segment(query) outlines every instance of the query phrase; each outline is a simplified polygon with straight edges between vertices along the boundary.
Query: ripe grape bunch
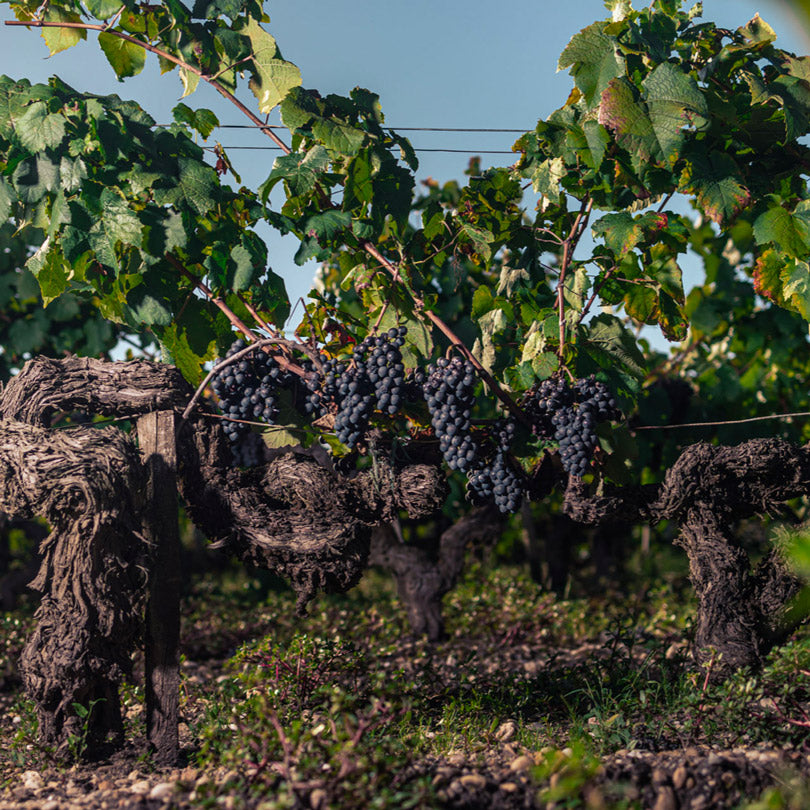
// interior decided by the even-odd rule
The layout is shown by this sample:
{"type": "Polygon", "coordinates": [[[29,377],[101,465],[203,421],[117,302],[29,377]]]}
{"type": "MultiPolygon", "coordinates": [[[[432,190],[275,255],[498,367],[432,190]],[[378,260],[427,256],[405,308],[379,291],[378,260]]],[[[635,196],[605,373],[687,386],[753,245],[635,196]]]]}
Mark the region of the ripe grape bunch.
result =
{"type": "Polygon", "coordinates": [[[324,374],[317,374],[308,383],[309,392],[305,404],[306,412],[316,417],[324,415],[332,407],[336,410],[334,428],[338,439],[352,449],[366,432],[372,413],[376,409],[392,417],[398,412],[404,398],[405,372],[401,351],[407,331],[406,327],[394,327],[382,336],[368,336],[354,350],[351,364],[322,356],[324,374]]]}
{"type": "Polygon", "coordinates": [[[515,425],[511,419],[497,423],[492,434],[496,444],[495,454],[491,461],[468,472],[468,493],[472,501],[478,503],[493,501],[501,513],[506,514],[516,512],[520,507],[525,491],[524,483],[521,477],[509,463],[509,450],[514,439],[515,425]]]}
{"type": "MultiPolygon", "coordinates": [[[[212,387],[220,402],[220,407],[224,415],[229,418],[250,421],[261,420],[271,425],[278,414],[277,398],[279,389],[288,386],[291,381],[291,375],[280,367],[272,356],[259,351],[242,358],[237,363],[225,366],[213,379],[212,387]]],[[[236,445],[249,429],[248,425],[233,421],[224,421],[223,428],[232,445],[236,445]]],[[[247,346],[245,340],[237,339],[226,352],[226,360],[247,346]]]]}
{"type": "Polygon", "coordinates": [[[532,420],[534,432],[542,438],[554,439],[559,445],[561,462],[566,472],[577,477],[582,477],[588,469],[598,442],[596,426],[599,422],[618,419],[620,415],[615,401],[606,385],[592,375],[588,378],[577,380],[572,389],[564,377],[551,378],[542,382],[524,404],[526,412],[532,420]]]}
{"type": "Polygon", "coordinates": [[[467,471],[476,459],[477,455],[475,442],[471,434],[471,412],[474,402],[474,388],[476,379],[472,363],[457,357],[452,359],[440,358],[435,365],[428,366],[427,377],[422,390],[430,413],[432,426],[439,441],[442,454],[449,467],[454,470],[467,471]]]}

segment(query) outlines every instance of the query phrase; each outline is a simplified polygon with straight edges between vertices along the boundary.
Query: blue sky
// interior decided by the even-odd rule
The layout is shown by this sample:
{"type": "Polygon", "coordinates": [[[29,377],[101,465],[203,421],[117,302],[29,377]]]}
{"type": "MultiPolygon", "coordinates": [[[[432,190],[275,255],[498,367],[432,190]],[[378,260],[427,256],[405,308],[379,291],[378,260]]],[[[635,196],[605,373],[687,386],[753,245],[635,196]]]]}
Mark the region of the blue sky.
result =
{"type": "MultiPolygon", "coordinates": [[[[388,124],[393,127],[531,128],[564,102],[572,83],[568,74],[555,72],[558,56],[571,36],[589,23],[608,15],[601,0],[503,0],[500,4],[478,0],[410,0],[406,3],[387,0],[275,0],[264,3],[272,21],[269,27],[285,57],[301,67],[305,86],[345,94],[357,84],[379,93],[388,124]]],[[[149,56],[142,75],[118,83],[90,33],[87,41],[50,59],[37,31],[0,26],[0,73],[39,82],[56,73],[77,89],[135,99],[162,124],[183,93],[177,72],[160,77],[154,57],[149,56]]],[[[779,0],[704,0],[704,17],[727,27],[738,27],[758,12],[778,31],[780,46],[799,53],[810,53],[810,43],[779,0]]],[[[509,150],[517,135],[505,133],[414,133],[407,133],[415,147],[481,150],[509,150]]],[[[300,269],[291,261],[295,246],[267,229],[261,233],[268,241],[272,268],[284,277],[292,300],[306,295],[316,268],[312,263],[300,269]]],[[[277,152],[232,150],[228,152],[245,185],[255,188],[267,177],[277,152]]],[[[420,153],[419,179],[431,176],[441,181],[462,177],[469,155],[420,153]]],[[[223,124],[247,123],[239,112],[201,82],[200,89],[184,103],[213,109],[223,124]]],[[[211,136],[226,146],[268,146],[269,140],[252,131],[222,129],[211,136]]],[[[482,155],[482,165],[509,165],[510,155],[482,155]]],[[[0,22],[12,18],[7,5],[1,5],[0,22]]],[[[247,88],[240,96],[251,106],[252,97],[247,88]]]]}

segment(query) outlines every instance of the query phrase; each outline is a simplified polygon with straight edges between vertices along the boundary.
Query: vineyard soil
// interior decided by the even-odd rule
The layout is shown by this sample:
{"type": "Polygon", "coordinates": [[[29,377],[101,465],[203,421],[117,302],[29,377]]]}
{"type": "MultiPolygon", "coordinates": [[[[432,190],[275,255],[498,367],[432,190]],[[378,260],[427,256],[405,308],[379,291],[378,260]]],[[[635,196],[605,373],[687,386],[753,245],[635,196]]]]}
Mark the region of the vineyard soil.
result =
{"type": "MultiPolygon", "coordinates": [[[[684,574],[637,578],[623,599],[610,587],[590,597],[584,579],[571,584],[580,597],[561,600],[539,590],[523,569],[475,563],[445,600],[446,640],[436,643],[412,636],[392,579],[372,570],[350,594],[320,598],[306,619],[295,618],[293,594],[257,573],[234,569],[197,581],[183,602],[181,713],[182,762],[174,769],[157,769],[134,741],[145,739],[141,659],[135,662],[135,685],[126,685],[121,701],[129,746],[109,761],[74,765],[59,763],[37,741],[35,712],[23,695],[14,662],[31,627],[30,604],[4,616],[2,678],[1,808],[209,807],[316,808],[390,807],[515,808],[549,807],[698,808],[755,807],[763,791],[779,792],[785,807],[803,807],[805,798],[792,780],[807,775],[810,634],[803,630],[768,657],[764,671],[713,684],[686,654],[695,608],[684,574]]],[[[78,734],[73,746],[79,754],[83,741],[78,734]]]]}

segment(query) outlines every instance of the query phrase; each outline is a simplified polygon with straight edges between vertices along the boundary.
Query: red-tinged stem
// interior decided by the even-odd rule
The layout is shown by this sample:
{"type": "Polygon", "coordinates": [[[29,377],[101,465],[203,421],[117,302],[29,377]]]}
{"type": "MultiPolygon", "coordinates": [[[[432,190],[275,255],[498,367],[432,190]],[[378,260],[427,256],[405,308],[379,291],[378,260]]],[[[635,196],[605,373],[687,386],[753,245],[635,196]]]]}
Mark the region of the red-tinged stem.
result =
{"type": "MultiPolygon", "coordinates": [[[[214,295],[210,289],[203,281],[192,274],[173,256],[166,254],[167,261],[185,277],[216,306],[223,312],[234,327],[240,332],[252,343],[259,339],[253,332],[227,305],[220,297],[214,295]]],[[[279,353],[273,357],[280,367],[301,377],[306,377],[307,373],[305,370],[279,353]]],[[[290,342],[280,338],[273,338],[270,342],[289,346],[290,342]]]]}
{"type": "Polygon", "coordinates": [[[218,81],[201,70],[168,52],[123,32],[108,29],[105,25],[84,23],[32,20],[30,21],[5,21],[5,25],[11,26],[68,28],[98,31],[132,43],[173,63],[189,71],[207,82],[223,96],[240,110],[286,153],[290,153],[290,148],[249,109],[230,92],[220,85],[218,81]]]}
{"type": "Polygon", "coordinates": [[[567,238],[563,241],[563,251],[557,291],[557,303],[559,327],[559,338],[558,357],[562,364],[563,355],[565,344],[565,325],[564,294],[565,282],[571,259],[572,254],[586,226],[592,205],[592,200],[587,196],[582,202],[581,207],[567,238]]]}
{"type": "MultiPolygon", "coordinates": [[[[515,401],[505,392],[491,375],[482,365],[465,344],[459,339],[448,325],[435,313],[425,308],[424,300],[413,292],[414,303],[423,311],[425,315],[469,361],[476,369],[481,377],[510,412],[523,423],[527,423],[527,418],[515,401]]],[[[364,250],[382,265],[395,280],[400,280],[398,268],[389,260],[370,242],[365,242],[362,246],[364,250]]]]}

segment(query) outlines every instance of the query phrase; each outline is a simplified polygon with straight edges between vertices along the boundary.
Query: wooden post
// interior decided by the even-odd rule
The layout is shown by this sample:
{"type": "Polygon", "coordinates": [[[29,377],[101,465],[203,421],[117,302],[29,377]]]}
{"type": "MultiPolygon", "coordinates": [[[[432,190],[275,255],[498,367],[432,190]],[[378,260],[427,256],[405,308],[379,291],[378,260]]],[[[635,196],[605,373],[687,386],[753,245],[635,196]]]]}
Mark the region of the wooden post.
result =
{"type": "Polygon", "coordinates": [[[171,765],[176,763],[179,753],[178,725],[179,681],[180,587],[180,550],[176,472],[175,415],[173,411],[151,412],[137,420],[137,431],[139,444],[149,476],[143,522],[144,533],[152,546],[145,628],[145,687],[147,739],[156,764],[171,765]]]}

